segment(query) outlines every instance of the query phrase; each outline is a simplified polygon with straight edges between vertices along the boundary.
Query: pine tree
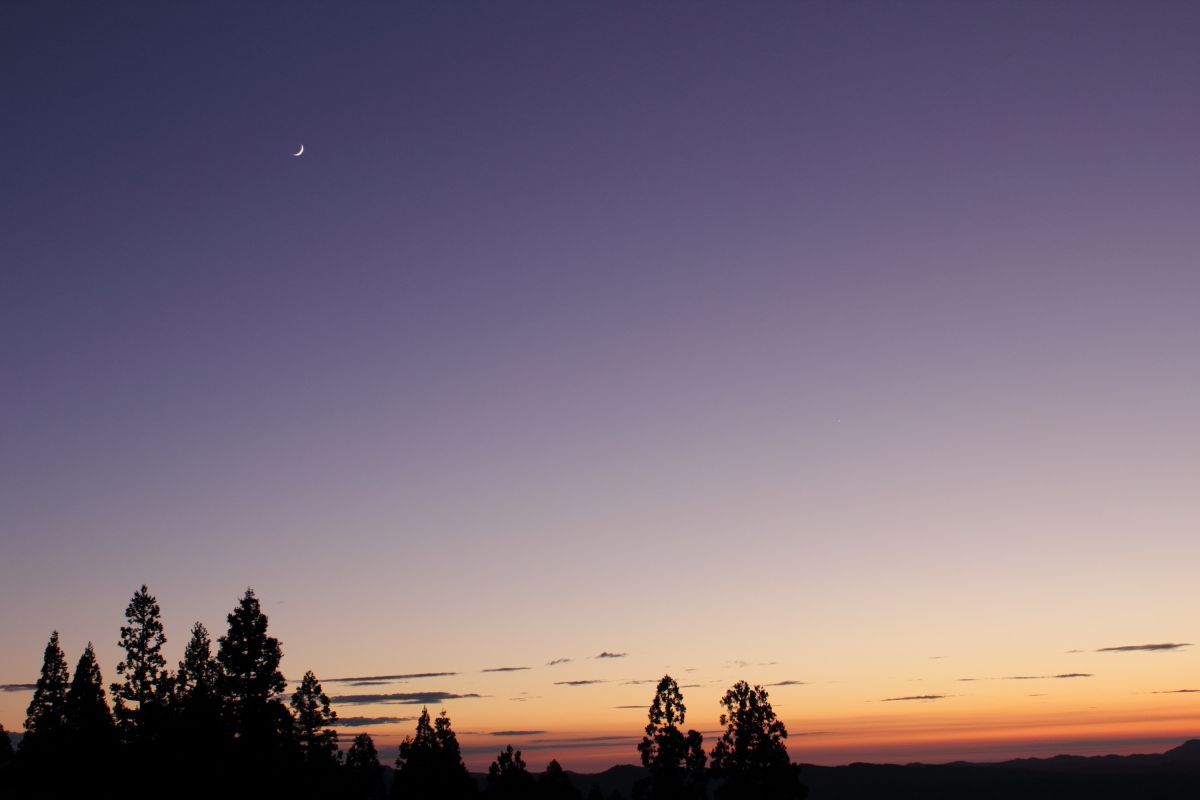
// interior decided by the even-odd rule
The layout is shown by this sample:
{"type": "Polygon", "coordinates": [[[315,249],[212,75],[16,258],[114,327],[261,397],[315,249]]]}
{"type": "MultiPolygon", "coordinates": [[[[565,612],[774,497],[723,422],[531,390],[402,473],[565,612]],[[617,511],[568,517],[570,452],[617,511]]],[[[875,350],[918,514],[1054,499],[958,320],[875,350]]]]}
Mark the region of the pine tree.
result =
{"type": "Polygon", "coordinates": [[[337,719],[336,712],[331,710],[329,700],[313,672],[307,671],[303,677],[301,684],[292,696],[291,705],[293,712],[295,738],[300,748],[302,761],[311,766],[332,766],[338,762],[338,733],[328,727],[337,719]]]}
{"type": "Polygon", "coordinates": [[[686,709],[677,682],[667,674],[660,681],[648,713],[648,723],[645,729],[645,735],[638,747],[642,763],[649,774],[634,786],[635,798],[650,800],[680,800],[706,797],[705,755],[703,751],[703,736],[693,729],[685,735],[680,728],[685,722],[686,709]]]}
{"type": "Polygon", "coordinates": [[[121,627],[120,646],[126,653],[124,660],[117,666],[117,673],[124,677],[124,682],[111,684],[116,716],[128,740],[145,743],[157,738],[161,731],[162,717],[169,685],[169,675],[162,649],[166,641],[161,616],[161,610],[155,598],[143,584],[132,598],[125,612],[127,624],[121,627]]]}
{"type": "Polygon", "coordinates": [[[380,769],[378,754],[372,738],[369,734],[363,733],[356,736],[346,754],[345,763],[347,769],[363,772],[371,772],[380,769]]]}
{"type": "Polygon", "coordinates": [[[33,697],[28,707],[20,749],[22,753],[35,757],[56,754],[64,745],[68,734],[67,715],[67,697],[69,678],[65,657],[59,643],[58,631],[53,631],[46,646],[41,673],[36,683],[33,697]]]}
{"type": "Polygon", "coordinates": [[[806,796],[807,790],[798,780],[799,766],[791,763],[784,742],[788,734],[782,721],[778,720],[769,702],[767,692],[760,686],[750,687],[745,681],[740,681],[727,691],[720,704],[726,709],[719,721],[727,728],[712,752],[712,775],[721,780],[716,792],[717,800],[795,800],[806,796]]]}
{"type": "Polygon", "coordinates": [[[379,761],[377,750],[370,735],[363,732],[355,737],[345,756],[345,765],[348,779],[350,797],[374,799],[384,797],[384,786],[382,780],[383,770],[379,761]]]}
{"type": "Polygon", "coordinates": [[[268,620],[252,590],[248,588],[237,606],[227,617],[228,632],[218,640],[219,686],[231,733],[237,738],[272,739],[284,734],[290,727],[287,710],[278,698],[287,686],[279,667],[283,654],[278,640],[267,635],[268,620]]]}
{"type": "Polygon", "coordinates": [[[580,800],[581,795],[557,760],[551,760],[547,766],[545,772],[538,777],[536,796],[541,800],[580,800]]]}
{"type": "Polygon", "coordinates": [[[186,646],[173,683],[174,697],[176,704],[188,705],[197,700],[207,701],[216,696],[220,666],[212,654],[210,637],[206,627],[201,622],[195,622],[191,630],[191,637],[186,646]]]}
{"type": "Polygon", "coordinates": [[[76,748],[94,748],[109,750],[116,737],[116,726],[108,704],[100,669],[95,656],[93,645],[89,642],[76,667],[66,699],[66,720],[72,742],[76,748]]]}
{"type": "Polygon", "coordinates": [[[175,775],[190,774],[190,786],[194,796],[219,796],[223,788],[215,782],[225,755],[221,699],[218,689],[219,666],[212,654],[212,644],[206,627],[197,621],[193,626],[171,686],[170,717],[167,748],[163,756],[167,773],[175,775]],[[206,765],[200,770],[195,769],[196,764],[206,765]]]}
{"type": "Polygon", "coordinates": [[[72,795],[103,794],[112,787],[111,780],[116,768],[118,730],[108,704],[100,669],[95,656],[93,645],[89,642],[78,662],[66,700],[66,715],[67,727],[66,750],[73,768],[63,777],[64,793],[72,795]]]}
{"type": "Polygon", "coordinates": [[[431,725],[428,710],[424,708],[418,720],[415,735],[402,741],[396,763],[396,773],[393,785],[393,796],[399,800],[433,800],[438,797],[453,800],[472,797],[476,792],[475,784],[462,762],[460,748],[447,716],[443,713],[431,725]]]}
{"type": "Polygon", "coordinates": [[[520,751],[515,751],[509,744],[497,757],[490,766],[488,771],[486,797],[495,800],[525,800],[532,795],[535,783],[533,776],[528,771],[520,751]]]}

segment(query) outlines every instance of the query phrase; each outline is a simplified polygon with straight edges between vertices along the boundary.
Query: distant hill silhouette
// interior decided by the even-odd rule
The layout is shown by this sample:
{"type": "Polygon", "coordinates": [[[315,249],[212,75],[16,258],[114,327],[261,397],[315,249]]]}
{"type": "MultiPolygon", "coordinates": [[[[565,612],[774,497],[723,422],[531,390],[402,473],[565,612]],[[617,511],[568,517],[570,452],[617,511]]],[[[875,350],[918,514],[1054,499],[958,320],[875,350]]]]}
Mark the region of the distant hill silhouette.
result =
{"type": "MultiPolygon", "coordinates": [[[[1180,800],[1184,798],[1200,798],[1200,739],[1193,739],[1163,753],[1122,756],[1111,755],[1090,757],[1062,755],[1046,758],[1028,758],[989,763],[956,762],[944,764],[855,764],[833,767],[803,764],[803,772],[812,800],[1007,800],[1017,798],[1037,800],[1114,799],[1180,800]]],[[[618,765],[597,773],[566,773],[585,798],[593,785],[606,797],[616,791],[626,798],[632,798],[634,784],[648,773],[640,766],[618,765]]],[[[481,786],[487,776],[476,774],[481,786]]]]}

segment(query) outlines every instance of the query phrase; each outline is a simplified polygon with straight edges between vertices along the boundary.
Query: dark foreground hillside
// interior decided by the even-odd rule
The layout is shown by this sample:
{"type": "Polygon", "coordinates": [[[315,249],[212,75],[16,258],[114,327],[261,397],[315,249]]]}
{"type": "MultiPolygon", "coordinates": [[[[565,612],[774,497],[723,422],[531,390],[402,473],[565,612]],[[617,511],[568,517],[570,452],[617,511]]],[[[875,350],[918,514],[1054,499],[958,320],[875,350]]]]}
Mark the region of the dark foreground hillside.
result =
{"type": "MultiPolygon", "coordinates": [[[[804,765],[800,776],[809,789],[809,800],[1039,800],[1106,800],[1110,798],[1157,800],[1192,800],[1200,797],[1200,738],[1161,754],[1093,757],[1061,756],[1045,759],[1023,759],[989,764],[959,763],[936,765],[913,764],[905,765],[856,764],[834,767],[804,765]]],[[[568,773],[585,798],[594,785],[606,799],[615,791],[630,799],[634,782],[646,773],[638,766],[618,766],[597,774],[568,773]]]]}

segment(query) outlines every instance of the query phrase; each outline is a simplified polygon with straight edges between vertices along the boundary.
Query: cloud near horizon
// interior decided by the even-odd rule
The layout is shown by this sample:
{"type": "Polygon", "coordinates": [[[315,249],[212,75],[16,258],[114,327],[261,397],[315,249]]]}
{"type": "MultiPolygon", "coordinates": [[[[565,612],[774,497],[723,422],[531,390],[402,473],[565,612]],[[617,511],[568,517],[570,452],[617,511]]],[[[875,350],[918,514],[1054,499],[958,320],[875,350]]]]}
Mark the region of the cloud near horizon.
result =
{"type": "Polygon", "coordinates": [[[1150,651],[1169,651],[1192,646],[1191,643],[1151,643],[1153,644],[1127,645],[1099,648],[1094,652],[1127,652],[1150,651]]]}
{"type": "Polygon", "coordinates": [[[1200,693],[1200,689],[1178,689],[1174,690],[1165,690],[1150,692],[1153,694],[1169,694],[1192,693],[1200,693]]]}
{"type": "Polygon", "coordinates": [[[558,681],[553,685],[578,686],[597,684],[604,683],[608,681],[589,679],[579,680],[558,681]]]}
{"type": "Polygon", "coordinates": [[[546,731],[542,730],[504,730],[491,732],[488,735],[499,737],[504,736],[525,736],[546,734],[546,731]]]}
{"type": "Polygon", "coordinates": [[[458,676],[458,672],[425,672],[421,673],[414,673],[390,675],[346,677],[322,679],[322,683],[347,683],[361,685],[368,685],[374,683],[381,683],[425,678],[458,676]]]}
{"type": "Polygon", "coordinates": [[[565,658],[557,658],[547,662],[546,666],[554,666],[558,665],[572,662],[572,659],[564,657],[565,658]]]}
{"type": "Polygon", "coordinates": [[[412,716],[400,717],[369,717],[354,716],[350,717],[340,717],[331,724],[331,727],[337,728],[342,727],[361,727],[384,724],[390,724],[417,720],[417,718],[412,716]]]}
{"type": "Polygon", "coordinates": [[[497,673],[512,672],[529,670],[532,668],[524,665],[519,667],[505,667],[487,668],[480,671],[484,673],[497,673]]]}
{"type": "Polygon", "coordinates": [[[0,691],[5,692],[11,692],[32,691],[36,689],[36,683],[31,683],[27,684],[0,684],[0,691]]]}
{"type": "Polygon", "coordinates": [[[797,686],[808,685],[807,682],[798,680],[789,679],[773,683],[769,683],[764,686],[768,687],[774,687],[797,686]]]}
{"type": "Polygon", "coordinates": [[[374,694],[342,695],[330,697],[330,702],[334,704],[354,705],[385,704],[430,705],[443,702],[448,700],[478,698],[483,697],[476,693],[468,693],[462,694],[437,691],[425,692],[374,694]]]}
{"type": "Polygon", "coordinates": [[[881,699],[882,702],[913,701],[928,701],[944,699],[948,696],[942,695],[930,694],[932,695],[905,696],[881,699]]]}
{"type": "Polygon", "coordinates": [[[596,659],[612,659],[623,658],[627,656],[627,653],[623,652],[615,652],[603,651],[594,657],[596,659]]]}
{"type": "Polygon", "coordinates": [[[1007,676],[987,678],[978,678],[970,677],[956,679],[960,682],[989,681],[987,680],[1038,680],[1061,679],[1086,678],[1094,677],[1094,675],[1089,673],[1061,673],[1063,674],[1032,676],[1007,676]]]}

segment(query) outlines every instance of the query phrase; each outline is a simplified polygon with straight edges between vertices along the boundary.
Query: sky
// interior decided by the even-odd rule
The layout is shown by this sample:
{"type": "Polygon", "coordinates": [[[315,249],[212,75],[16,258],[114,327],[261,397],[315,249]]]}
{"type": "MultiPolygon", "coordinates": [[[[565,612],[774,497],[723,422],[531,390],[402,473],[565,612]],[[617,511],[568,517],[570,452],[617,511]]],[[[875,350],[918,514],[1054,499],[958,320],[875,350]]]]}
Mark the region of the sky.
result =
{"type": "Polygon", "coordinates": [[[0,724],[19,731],[50,630],[59,630],[71,665],[91,640],[111,681],[124,605],[142,582],[160,599],[173,662],[197,619],[216,634],[248,585],[261,597],[291,681],[315,670],[351,733],[370,731],[390,757],[423,702],[449,713],[474,769],[511,741],[537,770],[552,756],[572,770],[632,762],[656,679],[669,672],[684,686],[688,725],[715,737],[722,691],[739,678],[768,686],[795,760],[823,764],[1162,750],[1200,733],[1200,491],[1200,314],[1199,7],[1188,2],[555,3],[549,2],[90,4],[12,2],[0,6],[0,589],[0,724]],[[337,679],[426,674],[365,686],[337,679]]]}

